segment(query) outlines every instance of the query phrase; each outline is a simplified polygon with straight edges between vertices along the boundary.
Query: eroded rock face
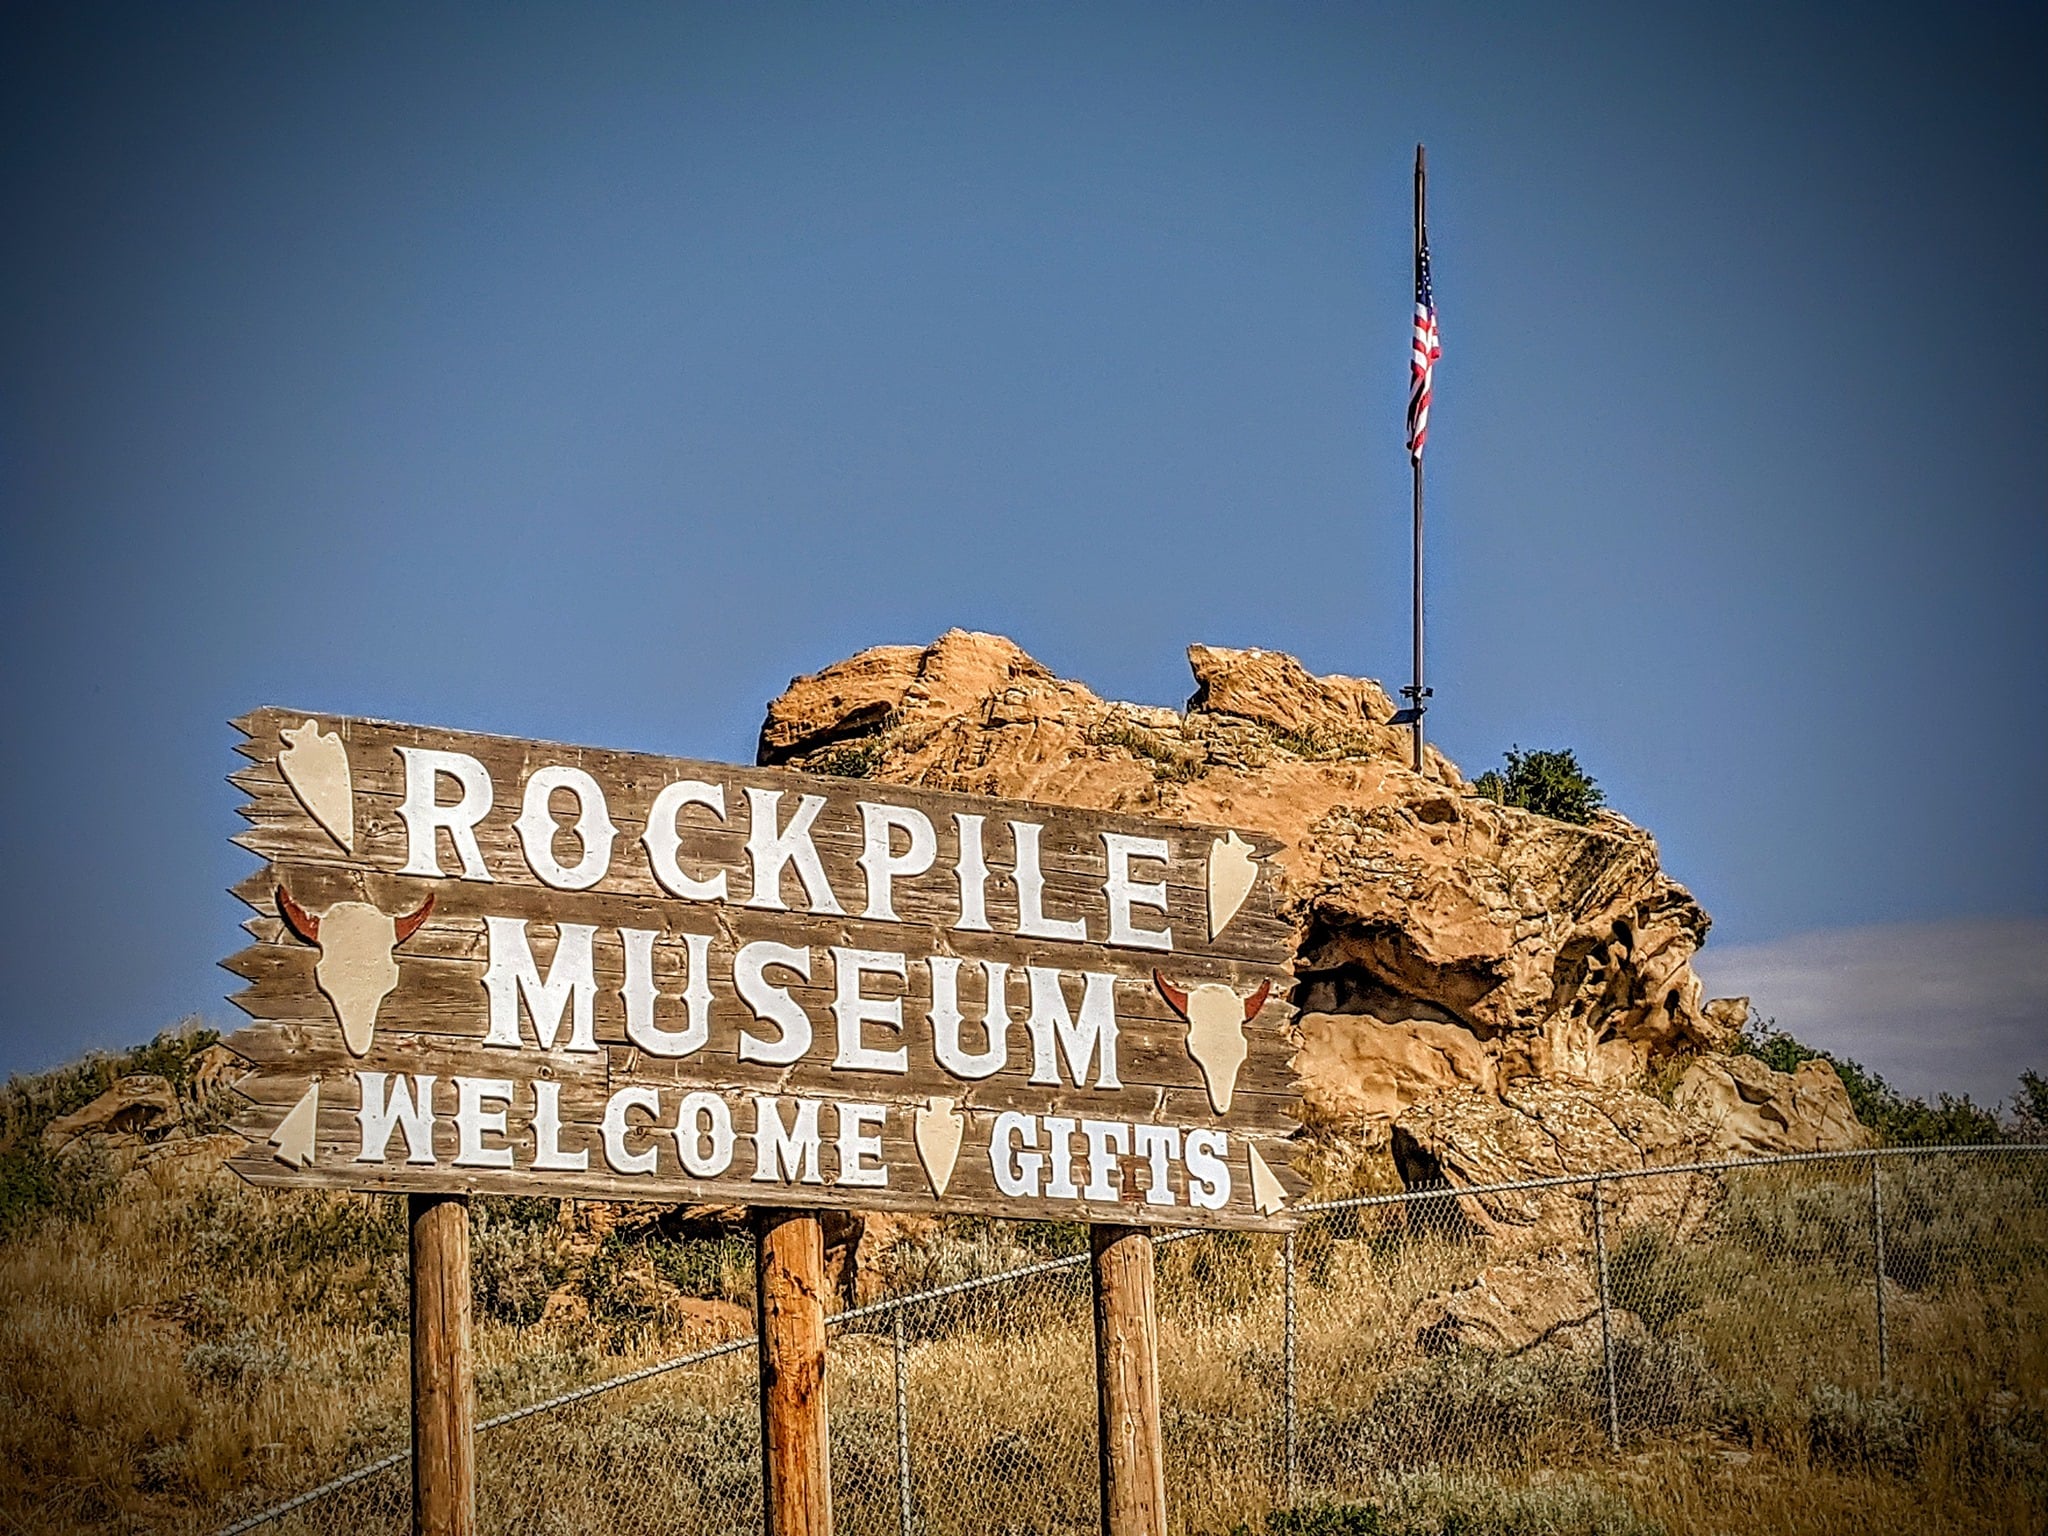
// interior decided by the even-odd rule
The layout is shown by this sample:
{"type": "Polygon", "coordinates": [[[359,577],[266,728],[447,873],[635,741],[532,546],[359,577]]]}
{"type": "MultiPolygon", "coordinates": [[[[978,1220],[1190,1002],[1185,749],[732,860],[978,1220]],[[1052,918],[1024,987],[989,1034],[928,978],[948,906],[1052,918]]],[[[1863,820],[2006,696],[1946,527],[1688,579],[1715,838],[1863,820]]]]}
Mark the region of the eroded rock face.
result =
{"type": "Polygon", "coordinates": [[[1524,1073],[1611,1081],[1634,1077],[1658,1054],[1721,1043],[1689,964],[1709,926],[1705,912],[1660,870],[1653,838],[1616,815],[1577,827],[1480,799],[1434,748],[1421,775],[1409,769],[1410,739],[1385,691],[1368,679],[1311,676],[1294,658],[1270,651],[1189,647],[1196,688],[1185,712],[1104,701],[1082,684],[1058,678],[1004,637],[952,631],[927,647],[881,646],[798,680],[768,708],[760,760],[868,775],[885,781],[1244,826],[1285,840],[1286,909],[1297,921],[1304,978],[1298,1005],[1324,1017],[1311,1059],[1336,1073],[1318,1103],[1384,1118],[1430,1084],[1486,1081],[1524,1073]],[[1491,1065],[1464,1048],[1420,1026],[1443,1026],[1468,1038],[1491,1065]],[[1357,1063],[1376,1063],[1372,1088],[1344,1076],[1357,1063]]]}
{"type": "Polygon", "coordinates": [[[1855,1115],[1842,1081],[1829,1063],[1816,1059],[1801,1063],[1793,1073],[1778,1073],[1752,1056],[1706,1056],[1689,1066],[1674,1095],[1674,1105],[1709,1127],[1709,1147],[1721,1157],[1738,1158],[1784,1152],[1828,1151],[1866,1145],[1869,1137],[1855,1115]]]}
{"type": "MultiPolygon", "coordinates": [[[[1471,1188],[1597,1173],[1623,1172],[1701,1161],[1707,1145],[1708,1128],[1645,1093],[1623,1085],[1522,1078],[1503,1083],[1497,1093],[1475,1090],[1437,1095],[1410,1108],[1393,1125],[1392,1152],[1404,1182],[1413,1187],[1471,1188]]],[[[1554,1189],[1525,1189],[1460,1197],[1456,1202],[1460,1218],[1497,1241],[1540,1249],[1576,1248],[1590,1229],[1590,1199],[1585,1185],[1554,1189]]],[[[1602,1191],[1609,1221],[1617,1226],[1648,1220],[1680,1232],[1712,1205],[1716,1189],[1699,1176],[1672,1175],[1610,1183],[1602,1191]]]]}
{"type": "Polygon", "coordinates": [[[1512,1356],[1551,1343],[1598,1346],[1599,1300],[1595,1286],[1583,1263],[1554,1260],[1492,1264],[1469,1284],[1427,1297],[1405,1323],[1409,1341],[1426,1354],[1473,1347],[1512,1356]]]}
{"type": "Polygon", "coordinates": [[[1302,1046],[1294,1064],[1302,1079],[1309,1113],[1321,1124],[1391,1123],[1408,1107],[1438,1094],[1472,1088],[1493,1092],[1499,1081],[1495,1058],[1472,1033],[1458,1024],[1425,1020],[1384,1024],[1358,1014],[1303,1013],[1297,1020],[1302,1046]]]}
{"type": "Polygon", "coordinates": [[[174,1130],[181,1124],[180,1106],[170,1081],[158,1075],[143,1073],[123,1077],[97,1098],[73,1113],[51,1121],[41,1134],[44,1147],[56,1152],[89,1137],[111,1147],[133,1147],[174,1130]]]}

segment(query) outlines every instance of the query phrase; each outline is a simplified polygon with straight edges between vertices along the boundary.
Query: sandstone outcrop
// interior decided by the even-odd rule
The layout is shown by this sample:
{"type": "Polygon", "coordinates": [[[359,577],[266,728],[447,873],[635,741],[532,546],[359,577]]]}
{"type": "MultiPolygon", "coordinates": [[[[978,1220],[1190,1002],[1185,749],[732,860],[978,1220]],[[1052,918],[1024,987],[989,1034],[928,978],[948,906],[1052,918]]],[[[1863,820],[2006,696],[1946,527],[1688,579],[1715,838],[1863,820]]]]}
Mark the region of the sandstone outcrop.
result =
{"type": "Polygon", "coordinates": [[[48,1151],[60,1151],[88,1137],[111,1147],[135,1147],[178,1128],[182,1118],[177,1095],[169,1080],[156,1074],[140,1073],[118,1079],[110,1088],[79,1110],[51,1121],[43,1130],[41,1141],[48,1151]]]}
{"type": "Polygon", "coordinates": [[[1599,1297],[1583,1263],[1551,1261],[1501,1263],[1490,1266],[1469,1283],[1426,1298],[1404,1323],[1409,1341],[1422,1352],[1432,1354],[1473,1347],[1500,1354],[1519,1354],[1542,1344],[1598,1345],[1599,1297]]]}
{"type": "Polygon", "coordinates": [[[1706,1056],[1689,1065],[1673,1096],[1674,1106],[1708,1126],[1708,1146],[1714,1154],[1728,1158],[1759,1156],[1783,1151],[1802,1152],[1834,1150],[1866,1144],[1869,1137],[1857,1119],[1840,1078],[1828,1061],[1807,1060],[1789,1074],[1776,1072],[1752,1056],[1706,1056]]]}
{"type": "MultiPolygon", "coordinates": [[[[1469,1091],[1439,1095],[1408,1110],[1393,1126],[1392,1154],[1405,1183],[1412,1187],[1477,1188],[1528,1181],[1622,1172],[1701,1161],[1707,1146],[1708,1128],[1645,1093],[1622,1085],[1548,1081],[1525,1076],[1502,1084],[1498,1092],[1469,1091]]],[[[1541,1249],[1578,1247],[1591,1228],[1588,1186],[1572,1185],[1461,1196],[1455,1201],[1459,1218],[1503,1245],[1541,1249]]],[[[1716,1189],[1710,1180],[1697,1176],[1673,1175],[1609,1183],[1602,1192],[1609,1221],[1621,1224],[1647,1220],[1681,1232],[1712,1207],[1716,1189]]]]}
{"type": "MultiPolygon", "coordinates": [[[[1434,747],[1418,774],[1391,698],[1370,679],[1313,676],[1293,658],[1266,650],[1189,646],[1194,691],[1183,710],[1106,701],[1082,683],[1060,678],[1005,637],[953,630],[928,646],[879,646],[795,681],[766,710],[759,761],[911,785],[1241,826],[1281,840],[1282,909],[1296,927],[1298,1059],[1309,1128],[1394,1141],[1405,1174],[1469,1185],[1568,1172],[1610,1171],[1712,1154],[1724,1145],[1785,1145],[1782,1135],[1825,1143],[1855,1134],[1853,1118],[1832,1113],[1817,1082],[1726,1102],[1711,1068],[1697,1067],[1681,1111],[1637,1090],[1649,1067],[1729,1047],[1747,1012],[1739,1000],[1708,1003],[1691,965],[1710,920],[1686,889],[1663,873],[1652,836],[1613,812],[1578,826],[1498,804],[1476,792],[1434,747]]],[[[1481,1223],[1525,1233],[1561,1225],[1556,1196],[1484,1207],[1481,1223]]],[[[1674,1179],[1657,1201],[1686,1201],[1674,1179]]]]}
{"type": "Polygon", "coordinates": [[[1615,814],[1578,827],[1482,799],[1433,747],[1419,775],[1389,697],[1370,679],[1312,676],[1295,659],[1271,651],[1189,647],[1195,690],[1184,712],[1105,701],[1081,683],[1059,678],[1004,637],[952,631],[928,647],[880,646],[794,682],[767,710],[760,760],[925,786],[1240,825],[1282,838],[1288,909],[1299,927],[1303,1013],[1321,1016],[1314,1059],[1332,1063],[1330,1110],[1381,1115],[1434,1089],[1529,1073],[1610,1081],[1635,1078],[1654,1054],[1723,1043],[1725,1029],[1707,1014],[1690,961],[1709,927],[1705,912],[1659,868],[1653,838],[1615,814]],[[1350,1063],[1369,1063],[1378,1087],[1360,1090],[1350,1078],[1350,1063]],[[1490,1067],[1438,1029],[1441,1025],[1477,1045],[1490,1067]]]}

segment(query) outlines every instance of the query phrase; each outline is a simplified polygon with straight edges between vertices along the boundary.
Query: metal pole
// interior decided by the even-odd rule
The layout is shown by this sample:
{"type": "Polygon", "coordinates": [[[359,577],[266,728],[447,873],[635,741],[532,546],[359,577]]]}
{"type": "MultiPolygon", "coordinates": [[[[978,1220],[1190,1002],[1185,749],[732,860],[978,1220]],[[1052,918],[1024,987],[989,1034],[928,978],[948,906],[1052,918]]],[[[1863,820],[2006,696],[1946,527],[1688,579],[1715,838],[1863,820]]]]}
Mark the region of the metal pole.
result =
{"type": "Polygon", "coordinates": [[[1881,1388],[1889,1386],[1887,1314],[1884,1285],[1886,1263],[1884,1222],[1880,1176],[1881,1161],[1873,1156],[1871,1160],[1871,1201],[1874,1237],[1874,1282],[1877,1330],[1877,1345],[1881,1388]]]}
{"type": "MultiPolygon", "coordinates": [[[[1420,774],[1424,765],[1424,717],[1427,695],[1424,684],[1423,534],[1423,468],[1421,455],[1411,453],[1412,483],[1412,676],[1410,701],[1413,712],[1413,769],[1420,774]]],[[[1418,282],[1426,228],[1426,163],[1424,146],[1417,144],[1414,183],[1414,259],[1418,282]]]]}
{"type": "Polygon", "coordinates": [[[1593,1212],[1606,1399],[1610,1448],[1619,1451],[1620,1443],[1617,1385],[1615,1375],[1609,1293],[1607,1248],[1605,1239],[1601,1181],[1597,1177],[1592,1184],[1593,1212]]]}
{"type": "Polygon", "coordinates": [[[1283,1254],[1284,1276],[1283,1413],[1283,1483],[1286,1502],[1291,1506],[1296,1501],[1298,1492],[1297,1341],[1296,1268],[1296,1233],[1290,1231],[1285,1234],[1283,1254]]]}
{"type": "Polygon", "coordinates": [[[897,1336],[897,1535],[909,1536],[909,1343],[903,1342],[903,1310],[900,1306],[895,1315],[895,1332],[897,1336]]]}

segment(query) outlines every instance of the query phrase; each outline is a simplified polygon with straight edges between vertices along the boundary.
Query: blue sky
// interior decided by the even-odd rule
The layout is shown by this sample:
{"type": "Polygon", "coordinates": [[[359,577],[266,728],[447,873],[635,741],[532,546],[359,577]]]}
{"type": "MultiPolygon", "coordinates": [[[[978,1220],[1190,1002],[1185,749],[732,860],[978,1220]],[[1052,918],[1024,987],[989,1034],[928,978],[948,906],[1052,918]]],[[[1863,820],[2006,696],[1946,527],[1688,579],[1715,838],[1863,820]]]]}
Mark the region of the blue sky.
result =
{"type": "Polygon", "coordinates": [[[2039,8],[1149,6],[145,7],[11,6],[0,24],[0,643],[7,678],[0,1072],[138,1039],[187,1011],[230,1020],[218,959],[238,944],[230,716],[264,701],[741,761],[784,680],[868,644],[993,628],[1110,696],[1178,703],[1187,641],[1264,645],[1397,684],[1406,664],[1405,366],[1411,150],[1430,144],[1434,261],[1445,340],[1430,458],[1432,676],[1437,740],[1474,773],[1509,746],[1571,746],[1716,917],[1708,978],[1780,977],[1779,1014],[1921,1087],[1999,1084],[2048,1055],[2048,997],[1985,957],[2048,943],[2048,602],[2048,139],[2039,8]],[[1932,1021],[1879,1022],[1851,988],[1793,988],[1802,961],[1873,930],[1994,937],[1926,948],[1956,1013],[2020,1019],[1968,1061],[1913,1064],[1899,1043],[1932,1021]]]}

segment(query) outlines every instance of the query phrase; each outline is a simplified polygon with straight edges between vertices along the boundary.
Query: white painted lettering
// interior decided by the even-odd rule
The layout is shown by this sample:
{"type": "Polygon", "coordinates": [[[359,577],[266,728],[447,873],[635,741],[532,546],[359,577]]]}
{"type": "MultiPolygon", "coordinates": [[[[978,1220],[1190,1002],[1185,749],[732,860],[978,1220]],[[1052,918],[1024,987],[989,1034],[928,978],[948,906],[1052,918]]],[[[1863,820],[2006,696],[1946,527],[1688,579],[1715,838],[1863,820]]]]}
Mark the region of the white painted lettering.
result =
{"type": "Polygon", "coordinates": [[[380,1163],[387,1161],[389,1140],[394,1127],[402,1131],[407,1147],[406,1163],[414,1165],[434,1165],[432,1093],[436,1077],[428,1074],[411,1080],[401,1074],[396,1078],[386,1099],[387,1073],[360,1071],[355,1073],[360,1089],[359,1110],[360,1146],[355,1162],[380,1163]]]}
{"type": "Polygon", "coordinates": [[[1231,1176],[1227,1158],[1227,1138],[1220,1130],[1191,1130],[1185,1136],[1185,1160],[1189,1178],[1188,1192],[1190,1204],[1196,1208],[1214,1210],[1223,1208],[1229,1201],[1231,1190],[1231,1176]]]}
{"type": "Polygon", "coordinates": [[[863,1025],[870,1023],[885,1025],[900,1033],[902,1026],[902,1003],[901,996],[883,999],[866,997],[862,991],[862,975],[869,973],[907,978],[907,958],[901,953],[835,947],[831,952],[835,963],[836,990],[833,1008],[839,1045],[832,1064],[835,1070],[851,1070],[902,1074],[908,1071],[907,1046],[885,1051],[868,1047],[863,1040],[863,1025]]]}
{"type": "Polygon", "coordinates": [[[1032,822],[1011,821],[1010,826],[1015,842],[1016,863],[1014,877],[1018,891],[1020,915],[1018,933],[1023,936],[1075,942],[1087,942],[1085,918],[1051,919],[1043,914],[1043,880],[1040,849],[1041,826],[1032,822]]]}
{"type": "Polygon", "coordinates": [[[1008,1198],[1039,1198],[1043,1159],[1039,1152],[1019,1150],[1036,1146],[1035,1118],[1012,1110],[997,1115],[988,1152],[997,1189],[1008,1198]]]}
{"type": "Polygon", "coordinates": [[[729,1109],[721,1096],[699,1090],[685,1096],[679,1106],[673,1135],[682,1167],[692,1177],[708,1179],[723,1175],[730,1166],[735,1138],[729,1109]]]}
{"type": "Polygon", "coordinates": [[[955,813],[959,847],[956,872],[960,895],[961,915],[953,925],[956,930],[975,931],[992,931],[986,912],[986,889],[988,874],[983,845],[983,817],[977,814],[955,813]]]}
{"type": "Polygon", "coordinates": [[[652,1087],[626,1087],[612,1094],[607,1102],[602,1121],[602,1142],[606,1162],[614,1172],[624,1175],[655,1173],[657,1166],[657,1151],[652,1147],[636,1152],[627,1147],[627,1136],[637,1130],[627,1119],[628,1112],[636,1108],[645,1110],[651,1118],[659,1114],[659,1092],[652,1087]]]}
{"type": "Polygon", "coordinates": [[[1120,1170],[1116,1155],[1130,1151],[1130,1126],[1122,1122],[1084,1119],[1079,1127],[1086,1143],[1089,1168],[1089,1181],[1084,1190],[1084,1197],[1093,1201],[1115,1201],[1121,1196],[1120,1170]]]}
{"type": "Polygon", "coordinates": [[[760,1021],[778,1026],[781,1038],[769,1042],[741,1029],[737,1049],[738,1061],[781,1066],[794,1064],[809,1050],[813,1036],[810,1019],[785,988],[766,981],[764,972],[771,967],[790,970],[807,981],[810,977],[811,953],[808,949],[762,940],[748,943],[737,952],[734,963],[735,986],[739,995],[760,1021]]]}
{"type": "Polygon", "coordinates": [[[487,771],[479,761],[468,754],[419,748],[398,747],[405,766],[405,794],[398,811],[407,828],[408,857],[401,874],[442,877],[436,833],[445,829],[462,867],[460,879],[490,882],[474,830],[493,804],[493,788],[487,771]],[[462,796],[452,805],[440,805],[436,799],[437,780],[443,775],[457,780],[462,796]]]}
{"type": "Polygon", "coordinates": [[[1031,1007],[1027,1023],[1033,1049],[1032,1085],[1058,1085],[1057,1054],[1064,1054],[1070,1078],[1078,1086],[1083,1086],[1091,1058],[1099,1060],[1095,1087],[1110,1089],[1121,1088],[1117,1065],[1117,1024],[1114,1007],[1114,976],[1107,973],[1083,973],[1084,989],[1078,1020],[1070,1014],[1062,986],[1062,972],[1055,968],[1027,966],[1031,1007]]]}
{"type": "Polygon", "coordinates": [[[489,999],[489,1029],[483,1045],[509,1049],[520,1049],[519,1005],[523,998],[540,1048],[554,1050],[564,1010],[573,1010],[567,1051],[594,1053],[593,1004],[596,988],[593,953],[594,925],[559,923],[557,944],[545,982],[540,978],[523,919],[486,916],[488,962],[484,983],[489,999]]]}
{"type": "Polygon", "coordinates": [[[596,885],[607,872],[617,829],[610,820],[602,788],[590,774],[572,766],[548,765],[533,773],[525,785],[521,814],[515,825],[528,865],[542,882],[557,889],[583,890],[596,885]],[[558,789],[574,795],[578,808],[574,829],[580,848],[577,864],[565,867],[554,856],[554,841],[560,829],[551,809],[551,798],[558,789]]]}
{"type": "Polygon", "coordinates": [[[625,957],[625,975],[621,993],[625,1006],[627,1036],[631,1042],[657,1057],[683,1057],[700,1049],[707,1043],[712,992],[708,974],[710,935],[690,933],[683,934],[686,957],[685,987],[682,996],[687,1012],[687,1025],[681,1030],[664,1029],[655,1021],[659,994],[653,972],[653,948],[657,932],[623,927],[620,931],[625,957]]]}
{"type": "Polygon", "coordinates": [[[1178,1128],[1146,1124],[1133,1127],[1134,1151],[1148,1160],[1148,1180],[1145,1196],[1147,1204],[1172,1205],[1177,1202],[1170,1179],[1169,1161],[1179,1157],[1182,1135],[1178,1128]]]}
{"type": "Polygon", "coordinates": [[[1164,914],[1169,909],[1165,882],[1136,882],[1131,878],[1130,862],[1134,857],[1168,864],[1171,850],[1165,839],[1102,833],[1107,859],[1107,877],[1104,886],[1108,909],[1108,943],[1165,951],[1172,950],[1171,928],[1152,930],[1135,926],[1131,910],[1133,905],[1149,906],[1164,914]]]}
{"type": "Polygon", "coordinates": [[[794,1100],[794,1123],[786,1127],[781,1119],[776,1097],[758,1096],[753,1099],[758,1118],[755,1133],[756,1166],[751,1178],[759,1182],[793,1182],[823,1184],[819,1163],[819,1102],[805,1099],[794,1100]]]}
{"type": "Polygon", "coordinates": [[[642,838],[654,877],[668,893],[685,900],[723,902],[727,896],[727,874],[722,868],[702,879],[685,874],[676,860],[680,839],[678,815],[685,806],[700,805],[710,808],[721,823],[725,820],[724,786],[689,779],[665,786],[655,799],[642,838]]]}
{"type": "Polygon", "coordinates": [[[1072,1166],[1069,1139],[1077,1124],[1071,1117],[1046,1116],[1041,1120],[1047,1135],[1048,1173],[1045,1191],[1048,1198],[1073,1199],[1078,1198],[1078,1191],[1071,1178],[1072,1166]]]}
{"type": "Polygon", "coordinates": [[[931,976],[932,1004],[929,1015],[933,1033],[934,1055],[942,1068],[960,1079],[972,1081],[996,1074],[1007,1064],[1009,1019],[1006,995],[1007,963],[991,961],[981,962],[986,989],[981,1022],[987,1041],[984,1051],[970,1053],[961,1048],[960,1031],[964,1019],[959,1006],[958,975],[962,962],[958,957],[933,955],[928,962],[931,976]]]}
{"type": "Polygon", "coordinates": [[[787,911],[781,891],[782,873],[793,862],[812,911],[837,915],[843,912],[831,889],[811,835],[811,828],[826,801],[822,795],[804,794],[786,829],[775,830],[782,791],[746,788],[751,817],[747,851],[753,878],[747,906],[787,911]]]}
{"type": "Polygon", "coordinates": [[[839,1168],[836,1184],[853,1187],[887,1187],[889,1171],[883,1162],[880,1129],[886,1118],[885,1106],[879,1104],[840,1102],[837,1106],[839,1131],[837,1145],[839,1168]]]}
{"type": "Polygon", "coordinates": [[[532,1084],[534,1099],[533,1125],[536,1145],[532,1168],[542,1171],[587,1171],[589,1164],[589,1150],[581,1150],[571,1153],[563,1151],[560,1145],[560,1083],[550,1080],[537,1078],[532,1084]]]}
{"type": "Polygon", "coordinates": [[[513,1149],[509,1146],[484,1146],[483,1137],[486,1132],[502,1137],[506,1131],[506,1109],[486,1110],[486,1102],[509,1104],[513,1094],[513,1083],[508,1079],[457,1077],[452,1080],[459,1096],[455,1120],[458,1136],[458,1150],[453,1162],[456,1167],[489,1167],[508,1168],[513,1166],[513,1149]]]}
{"type": "Polygon", "coordinates": [[[938,851],[935,831],[929,818],[914,808],[859,802],[863,825],[863,850],[859,862],[867,881],[867,904],[863,916],[871,920],[899,921],[893,905],[893,880],[913,878],[931,869],[938,851]],[[893,834],[900,830],[908,840],[906,849],[900,854],[893,852],[893,834]]]}

